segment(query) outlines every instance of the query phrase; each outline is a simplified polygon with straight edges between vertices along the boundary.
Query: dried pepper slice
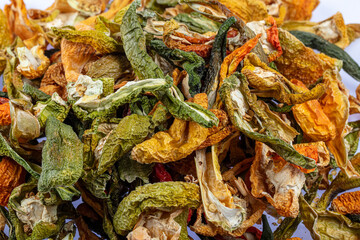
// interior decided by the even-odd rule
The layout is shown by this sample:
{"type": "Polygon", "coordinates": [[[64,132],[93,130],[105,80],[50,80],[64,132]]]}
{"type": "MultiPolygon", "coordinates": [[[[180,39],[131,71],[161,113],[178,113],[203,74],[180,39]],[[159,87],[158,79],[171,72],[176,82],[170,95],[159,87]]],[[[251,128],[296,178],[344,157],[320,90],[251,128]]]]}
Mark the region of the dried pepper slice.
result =
{"type": "Polygon", "coordinates": [[[267,20],[271,25],[271,27],[266,30],[267,36],[267,41],[275,48],[277,52],[276,53],[272,53],[269,57],[269,62],[271,62],[275,60],[277,58],[282,55],[283,52],[281,46],[279,39],[279,35],[276,22],[275,21],[270,15],[267,20]]]}
{"type": "Polygon", "coordinates": [[[10,33],[20,37],[23,40],[30,39],[37,36],[39,33],[43,33],[40,27],[28,18],[27,13],[26,7],[23,0],[12,0],[10,4],[5,6],[4,8],[4,12],[8,20],[8,24],[10,29],[10,33]]]}
{"type": "Polygon", "coordinates": [[[355,239],[359,236],[360,232],[360,223],[353,222],[342,214],[327,210],[328,211],[319,211],[315,208],[311,207],[301,196],[300,199],[300,204],[302,215],[301,215],[305,226],[309,229],[312,237],[317,240],[324,239],[331,239],[327,236],[331,236],[331,238],[344,239],[349,239],[353,238],[355,239]]]}
{"type": "Polygon", "coordinates": [[[164,74],[157,64],[153,61],[146,51],[145,38],[141,25],[139,21],[136,13],[136,9],[139,5],[138,1],[134,1],[124,15],[121,26],[121,36],[124,46],[124,50],[128,59],[129,60],[136,75],[140,80],[144,79],[153,78],[163,78],[164,74]]]}
{"type": "Polygon", "coordinates": [[[319,22],[315,23],[316,22],[300,21],[288,21],[282,24],[280,28],[290,31],[297,30],[301,31],[310,32],[316,34],[320,36],[326,40],[334,44],[343,49],[349,45],[350,41],[348,34],[348,29],[344,21],[342,14],[338,11],[336,14],[329,18],[319,22]]]}
{"type": "Polygon", "coordinates": [[[165,43],[160,40],[152,40],[150,45],[159,55],[163,57],[169,61],[174,63],[183,67],[186,71],[188,75],[187,80],[187,85],[183,83],[184,89],[188,89],[189,94],[186,95],[187,98],[193,97],[196,94],[200,92],[201,86],[201,80],[204,74],[205,66],[205,62],[203,58],[192,52],[187,52],[177,49],[171,49],[166,47],[165,43]]]}
{"type": "MultiPolygon", "coordinates": [[[[205,236],[209,236],[213,237],[218,234],[224,236],[240,237],[256,222],[260,219],[266,206],[263,202],[253,197],[247,188],[244,182],[241,178],[233,179],[233,183],[232,187],[236,188],[239,192],[238,194],[233,196],[239,197],[249,203],[246,207],[246,215],[239,227],[233,231],[228,231],[220,227],[215,225],[209,221],[205,225],[203,222],[203,217],[202,219],[203,211],[203,207],[197,208],[197,218],[194,224],[191,228],[194,232],[205,236]]],[[[229,217],[229,212],[225,212],[226,209],[223,206],[222,212],[225,216],[229,217]]],[[[214,209],[211,205],[209,210],[214,209]]],[[[214,185],[212,188],[216,188],[214,185]]],[[[215,200],[214,198],[211,199],[215,200]]]]}
{"type": "Polygon", "coordinates": [[[121,120],[116,128],[108,134],[101,150],[101,154],[98,160],[98,164],[96,172],[97,175],[101,175],[103,173],[109,168],[111,168],[114,163],[128,152],[137,144],[143,142],[150,132],[152,127],[150,120],[147,116],[141,116],[134,114],[126,117],[121,120]]]}
{"type": "MultiPolygon", "coordinates": [[[[330,204],[333,199],[334,198],[335,198],[337,194],[353,188],[359,187],[360,183],[360,182],[359,178],[348,178],[348,177],[344,172],[340,172],[336,177],[331,183],[330,185],[322,195],[319,201],[316,206],[317,209],[321,211],[325,210],[330,204]]],[[[357,172],[359,172],[360,168],[360,154],[356,154],[351,160],[351,162],[357,172]]]]}
{"type": "MultiPolygon", "coordinates": [[[[64,38],[61,42],[61,51],[62,65],[64,69],[65,73],[65,77],[67,82],[76,82],[81,74],[81,72],[87,62],[93,57],[95,53],[95,49],[90,45],[84,43],[80,43],[69,41],[64,38]],[[76,61],[73,60],[76,59],[76,61]]],[[[57,76],[57,78],[59,77],[61,76],[57,76]]]]}
{"type": "Polygon", "coordinates": [[[294,36],[303,42],[306,46],[311,47],[323,52],[331,57],[339,59],[343,61],[343,66],[344,70],[356,80],[360,81],[360,67],[349,54],[339,47],[312,33],[305,32],[299,31],[290,31],[294,36]]]}
{"type": "Polygon", "coordinates": [[[298,198],[301,194],[301,189],[305,182],[305,175],[298,169],[288,163],[279,167],[275,160],[273,160],[270,153],[271,149],[259,142],[257,142],[255,148],[256,153],[254,162],[251,167],[251,173],[250,178],[252,185],[252,193],[255,197],[260,198],[265,196],[268,201],[277,211],[281,215],[287,217],[296,217],[299,212],[299,207],[298,198]]]}
{"type": "Polygon", "coordinates": [[[69,41],[77,43],[81,43],[90,45],[97,51],[102,54],[104,54],[116,52],[120,52],[122,49],[120,44],[116,40],[111,37],[106,35],[104,32],[91,30],[87,30],[81,31],[69,29],[52,28],[52,32],[57,36],[65,39],[69,41]]]}
{"type": "Polygon", "coordinates": [[[114,217],[114,226],[117,233],[123,235],[129,232],[135,225],[141,213],[156,208],[169,209],[189,207],[190,208],[195,208],[199,206],[200,202],[200,195],[199,188],[196,184],[181,182],[159,182],[161,183],[148,184],[138,187],[122,200],[119,205],[114,217]]]}
{"type": "Polygon", "coordinates": [[[324,113],[328,116],[331,122],[335,125],[336,129],[336,136],[334,139],[327,142],[326,143],[330,151],[334,156],[338,166],[350,177],[359,177],[359,173],[355,171],[352,165],[348,160],[347,151],[345,145],[344,139],[345,135],[345,128],[346,124],[349,114],[349,103],[348,99],[344,93],[340,89],[336,71],[327,70],[324,75],[324,80],[327,85],[327,90],[324,96],[320,101],[323,108],[324,113]]]}
{"type": "Polygon", "coordinates": [[[44,54],[44,50],[41,46],[37,45],[33,47],[30,50],[25,47],[23,47],[17,48],[17,52],[20,64],[17,66],[17,70],[24,76],[30,79],[33,79],[41,77],[45,72],[49,66],[50,65],[50,61],[44,54]]]}
{"type": "Polygon", "coordinates": [[[324,62],[319,58],[313,50],[307,47],[300,41],[290,33],[284,30],[279,29],[279,38],[281,46],[283,50],[283,54],[275,60],[276,65],[279,70],[286,78],[291,79],[296,79],[301,81],[307,85],[314,83],[322,76],[325,70],[324,62]]]}
{"type": "MultiPolygon", "coordinates": [[[[292,107],[292,111],[295,118],[304,133],[314,141],[328,141],[334,139],[336,135],[336,129],[335,125],[331,122],[329,118],[325,113],[322,106],[318,100],[310,100],[303,103],[297,104],[292,107]]],[[[302,82],[295,80],[291,81],[298,86],[302,87],[306,90],[306,86],[302,82]]]]}
{"type": "Polygon", "coordinates": [[[262,97],[270,97],[274,98],[280,102],[285,103],[289,105],[301,103],[311,100],[320,98],[324,94],[325,90],[324,84],[317,84],[313,89],[309,90],[298,87],[292,83],[282,75],[275,70],[269,67],[264,63],[263,63],[255,54],[251,53],[246,56],[244,63],[244,67],[241,72],[247,77],[250,86],[257,89],[255,92],[256,95],[262,97]]]}
{"type": "Polygon", "coordinates": [[[172,238],[182,240],[188,240],[188,235],[186,227],[186,220],[188,212],[187,209],[179,209],[170,212],[158,211],[141,215],[140,219],[139,219],[134,228],[134,230],[127,235],[127,239],[132,240],[136,240],[140,238],[163,237],[172,238]]]}
{"type": "Polygon", "coordinates": [[[226,48],[226,39],[227,33],[231,26],[236,23],[236,19],[234,17],[230,17],[221,25],[217,34],[214,41],[209,64],[210,65],[206,75],[205,80],[204,86],[202,86],[202,90],[208,95],[208,101],[210,108],[214,105],[216,98],[220,80],[219,78],[219,74],[221,67],[221,62],[225,57],[226,51],[225,46],[226,48]]]}
{"type": "MultiPolygon", "coordinates": [[[[141,163],[147,163],[147,164],[155,162],[164,163],[176,161],[186,157],[198,148],[207,138],[209,130],[203,127],[199,124],[195,122],[188,122],[179,119],[175,119],[169,130],[166,132],[157,132],[152,138],[141,143],[134,147],[132,151],[132,158],[141,163]]],[[[205,108],[207,105],[207,95],[203,93],[194,96],[194,103],[200,104],[205,108]]]]}
{"type": "MultiPolygon", "coordinates": [[[[293,147],[283,140],[272,135],[263,133],[257,132],[255,130],[259,131],[259,128],[255,128],[248,122],[244,118],[246,109],[249,109],[248,104],[245,100],[243,95],[239,89],[238,89],[241,83],[238,78],[234,74],[224,81],[224,83],[220,89],[220,95],[226,107],[229,116],[231,121],[236,128],[243,133],[254,140],[262,142],[268,145],[287,161],[294,164],[306,169],[312,169],[316,166],[314,160],[308,158],[303,156],[296,151],[293,147]]],[[[242,74],[240,77],[243,85],[245,83],[245,78],[242,74]]],[[[272,134],[278,134],[278,131],[274,130],[272,134]]],[[[288,137],[290,135],[284,135],[288,137]]]]}
{"type": "Polygon", "coordinates": [[[253,1],[249,0],[232,1],[226,0],[219,0],[219,2],[223,4],[228,8],[230,9],[230,11],[238,17],[246,22],[262,20],[266,18],[268,15],[267,11],[266,6],[262,1],[258,0],[253,1]]]}
{"type": "MultiPolygon", "coordinates": [[[[65,221],[69,214],[69,212],[65,213],[63,212],[61,217],[57,215],[60,211],[61,207],[53,203],[44,204],[36,193],[36,181],[33,179],[15,188],[12,193],[9,200],[9,213],[11,221],[15,228],[16,239],[28,239],[26,238],[43,239],[55,235],[60,231],[65,221]]],[[[69,207],[68,205],[63,205],[62,207],[69,207]]]]}
{"type": "Polygon", "coordinates": [[[313,10],[317,7],[320,1],[318,0],[281,0],[281,4],[285,7],[286,11],[285,20],[308,20],[311,18],[313,10]]]}
{"type": "Polygon", "coordinates": [[[354,191],[356,192],[351,192],[345,193],[339,196],[332,201],[331,205],[334,210],[335,211],[342,214],[347,215],[360,214],[360,210],[358,205],[356,203],[360,200],[360,196],[359,191],[354,191]]]}
{"type": "Polygon", "coordinates": [[[18,164],[15,161],[8,157],[3,157],[1,160],[0,165],[1,177],[2,175],[0,186],[1,192],[0,201],[0,205],[2,206],[6,206],[8,202],[11,193],[14,188],[25,182],[25,174],[26,176],[24,169],[18,164]]]}
{"type": "Polygon", "coordinates": [[[52,189],[60,187],[71,187],[75,184],[82,174],[83,158],[83,145],[71,127],[62,123],[53,116],[49,116],[46,122],[46,128],[45,128],[47,140],[46,140],[42,154],[42,170],[38,184],[38,190],[41,192],[48,192],[52,189]]]}
{"type": "Polygon", "coordinates": [[[11,124],[10,107],[10,106],[7,99],[6,98],[7,102],[3,102],[0,106],[0,112],[1,116],[0,121],[0,126],[7,126],[11,124]]]}
{"type": "Polygon", "coordinates": [[[4,10],[0,10],[0,32],[2,36],[2,38],[0,41],[0,49],[4,49],[6,47],[10,46],[12,41],[12,36],[10,33],[9,27],[8,26],[7,19],[3,11],[4,10]]]}
{"type": "Polygon", "coordinates": [[[240,63],[251,50],[255,47],[258,42],[258,40],[261,36],[261,34],[258,34],[258,35],[248,41],[243,45],[235,50],[225,58],[221,65],[220,74],[220,81],[219,85],[221,86],[224,79],[228,77],[234,73],[237,69],[237,68],[240,63]]]}
{"type": "Polygon", "coordinates": [[[214,147],[212,147],[212,152],[207,154],[205,150],[197,150],[195,160],[197,172],[205,215],[207,220],[216,226],[222,228],[226,231],[232,232],[240,227],[240,226],[245,219],[246,213],[245,207],[242,202],[235,200],[224,182],[220,173],[220,168],[214,147]]]}

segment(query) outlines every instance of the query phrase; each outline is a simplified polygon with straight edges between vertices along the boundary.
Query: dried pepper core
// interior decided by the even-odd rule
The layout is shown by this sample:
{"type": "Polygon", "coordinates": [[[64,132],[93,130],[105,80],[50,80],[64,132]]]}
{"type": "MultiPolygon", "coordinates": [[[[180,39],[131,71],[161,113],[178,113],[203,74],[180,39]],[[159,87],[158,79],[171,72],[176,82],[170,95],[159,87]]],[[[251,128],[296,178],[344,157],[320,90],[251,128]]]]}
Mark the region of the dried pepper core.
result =
{"type": "Polygon", "coordinates": [[[2,157],[1,161],[0,162],[0,177],[1,175],[0,184],[0,206],[7,206],[8,201],[12,191],[14,188],[25,182],[26,171],[18,164],[13,160],[8,157],[2,157]]]}

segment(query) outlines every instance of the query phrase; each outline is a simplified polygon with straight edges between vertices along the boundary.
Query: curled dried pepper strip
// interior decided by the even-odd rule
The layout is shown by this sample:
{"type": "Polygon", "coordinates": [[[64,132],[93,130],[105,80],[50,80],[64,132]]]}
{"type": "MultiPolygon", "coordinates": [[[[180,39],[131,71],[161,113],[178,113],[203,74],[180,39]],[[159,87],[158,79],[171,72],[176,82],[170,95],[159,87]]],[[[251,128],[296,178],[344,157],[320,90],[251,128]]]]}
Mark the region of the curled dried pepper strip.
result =
{"type": "Polygon", "coordinates": [[[253,38],[248,41],[243,45],[235,50],[229,55],[225,58],[221,66],[220,73],[220,87],[221,85],[223,80],[227,77],[234,73],[240,63],[251,50],[255,47],[258,42],[258,40],[261,36],[261,34],[258,34],[253,38]]]}
{"type": "Polygon", "coordinates": [[[269,16],[267,20],[272,26],[266,30],[267,36],[267,40],[277,51],[273,53],[271,53],[268,57],[269,62],[271,62],[275,60],[277,58],[282,55],[283,52],[281,46],[279,38],[279,34],[276,22],[272,16],[269,16]]]}
{"type": "Polygon", "coordinates": [[[8,102],[6,102],[0,105],[0,126],[6,126],[11,124],[10,110],[10,106],[8,102]]]}

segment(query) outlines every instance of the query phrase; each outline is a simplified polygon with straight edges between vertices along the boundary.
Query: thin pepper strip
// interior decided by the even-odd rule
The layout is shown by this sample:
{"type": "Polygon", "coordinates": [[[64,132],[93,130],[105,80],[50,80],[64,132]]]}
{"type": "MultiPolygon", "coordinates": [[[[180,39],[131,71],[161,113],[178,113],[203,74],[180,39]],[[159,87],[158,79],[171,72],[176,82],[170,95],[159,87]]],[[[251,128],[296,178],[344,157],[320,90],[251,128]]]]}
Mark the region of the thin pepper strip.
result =
{"type": "Polygon", "coordinates": [[[235,50],[229,55],[226,57],[221,65],[220,74],[220,82],[219,86],[221,86],[224,79],[229,76],[233,74],[236,70],[238,66],[240,63],[251,50],[255,47],[258,42],[258,41],[262,34],[258,34],[253,38],[248,41],[243,45],[235,50]]]}
{"type": "Polygon", "coordinates": [[[269,62],[271,62],[275,60],[277,58],[281,56],[283,52],[281,46],[279,38],[279,34],[276,22],[272,16],[269,16],[267,20],[272,26],[266,30],[267,36],[267,40],[277,51],[273,53],[271,53],[268,57],[269,62]]]}
{"type": "Polygon", "coordinates": [[[194,52],[198,55],[203,58],[207,58],[210,57],[212,47],[211,45],[201,44],[193,44],[191,45],[179,45],[177,48],[180,50],[187,52],[194,52]]]}

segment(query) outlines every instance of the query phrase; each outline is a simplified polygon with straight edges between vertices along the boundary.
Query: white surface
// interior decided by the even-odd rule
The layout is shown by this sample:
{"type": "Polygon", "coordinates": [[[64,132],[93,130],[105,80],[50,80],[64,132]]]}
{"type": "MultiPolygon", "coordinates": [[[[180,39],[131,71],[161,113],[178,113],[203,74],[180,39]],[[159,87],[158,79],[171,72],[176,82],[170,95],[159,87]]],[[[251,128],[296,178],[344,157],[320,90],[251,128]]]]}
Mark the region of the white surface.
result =
{"type": "MultiPolygon", "coordinates": [[[[312,21],[320,21],[326,19],[334,14],[338,11],[342,13],[346,24],[351,23],[360,23],[360,15],[358,10],[360,9],[360,0],[322,0],[318,7],[317,7],[313,13],[312,21]]],[[[356,62],[360,63],[360,39],[353,41],[350,46],[346,48],[346,51],[354,58],[356,62]]],[[[355,90],[359,83],[342,70],[341,75],[344,83],[349,90],[352,95],[355,95],[355,90]]],[[[32,8],[45,9],[51,5],[52,1],[42,0],[23,0],[26,4],[28,9],[32,8]]],[[[301,223],[293,236],[295,237],[299,237],[305,240],[311,239],[309,232],[301,223]]],[[[277,229],[278,224],[274,225],[271,223],[276,223],[272,217],[267,217],[271,224],[270,225],[273,230],[277,229]]],[[[3,9],[4,5],[11,2],[8,0],[0,0],[0,8],[3,9]]],[[[356,115],[351,117],[351,121],[359,120],[360,116],[356,115]]]]}

